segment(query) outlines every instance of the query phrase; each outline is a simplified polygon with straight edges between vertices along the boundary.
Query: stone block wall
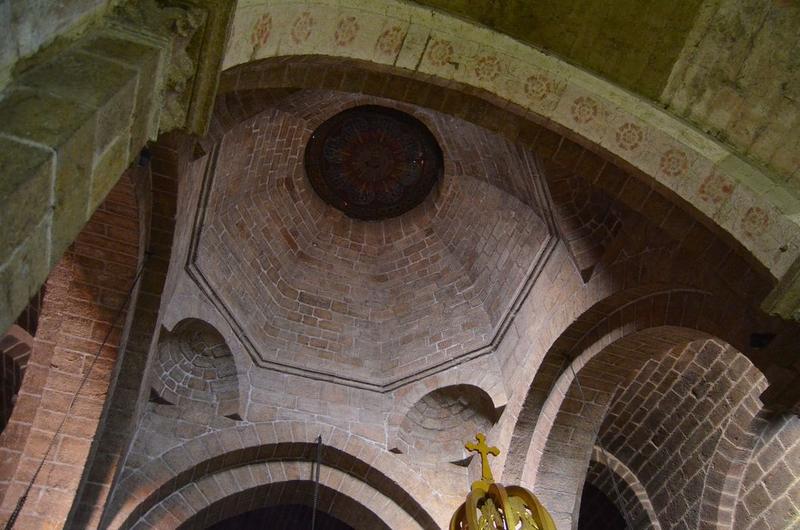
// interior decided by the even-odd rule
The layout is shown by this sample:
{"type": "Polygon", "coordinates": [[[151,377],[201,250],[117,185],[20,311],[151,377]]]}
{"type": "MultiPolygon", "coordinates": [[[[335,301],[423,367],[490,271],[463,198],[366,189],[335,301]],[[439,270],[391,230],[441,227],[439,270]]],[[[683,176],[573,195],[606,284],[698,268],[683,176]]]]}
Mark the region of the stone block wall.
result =
{"type": "Polygon", "coordinates": [[[795,196],[800,196],[800,112],[797,105],[800,100],[800,63],[797,58],[797,50],[800,44],[797,28],[800,23],[800,5],[791,1],[764,2],[757,0],[710,0],[705,3],[677,61],[660,99],[674,113],[694,123],[713,136],[770,169],[774,178],[795,196]]]}
{"type": "Polygon", "coordinates": [[[11,78],[16,63],[29,58],[42,48],[59,38],[64,39],[73,38],[90,24],[98,19],[114,2],[110,0],[68,0],[57,3],[37,0],[23,2],[5,1],[0,4],[0,70],[0,92],[7,85],[11,78]]]}
{"type": "MultiPolygon", "coordinates": [[[[232,2],[225,0],[204,4],[203,8],[169,5],[148,0],[127,3],[113,2],[115,9],[100,17],[110,2],[72,0],[64,2],[3,2],[0,6],[0,22],[14,27],[1,33],[12,40],[21,39],[36,49],[68,26],[79,25],[98,14],[90,29],[38,53],[8,84],[0,72],[0,145],[0,164],[4,177],[0,193],[0,223],[10,228],[0,238],[0,328],[7,329],[90,217],[146,143],[160,131],[183,127],[204,133],[218,76],[217,70],[232,2]]],[[[13,41],[4,48],[19,51],[13,41]]]]}
{"type": "Polygon", "coordinates": [[[158,129],[159,78],[164,67],[164,43],[112,32],[88,36],[58,57],[29,70],[7,89],[0,101],[0,156],[4,174],[3,206],[0,222],[8,228],[0,240],[0,255],[2,259],[1,327],[14,320],[69,245],[139,151],[146,139],[152,137],[158,129]]]}

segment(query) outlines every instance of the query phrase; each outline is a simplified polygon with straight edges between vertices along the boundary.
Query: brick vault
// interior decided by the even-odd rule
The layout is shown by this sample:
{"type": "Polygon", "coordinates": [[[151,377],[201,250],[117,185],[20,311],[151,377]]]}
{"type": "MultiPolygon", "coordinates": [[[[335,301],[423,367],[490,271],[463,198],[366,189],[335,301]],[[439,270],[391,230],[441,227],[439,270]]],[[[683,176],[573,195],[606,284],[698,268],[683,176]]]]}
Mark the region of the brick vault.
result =
{"type": "Polygon", "coordinates": [[[463,445],[480,431],[501,451],[490,463],[499,482],[527,487],[548,508],[559,530],[683,529],[786,530],[800,528],[800,252],[796,51],[800,11],[792,2],[697,0],[669,4],[600,0],[522,3],[371,0],[145,0],[139,1],[67,0],[0,5],[0,405],[0,521],[15,529],[298,529],[412,530],[445,528],[481,467],[463,445]]]}
{"type": "MultiPolygon", "coordinates": [[[[427,121],[443,148],[444,173],[422,204],[398,218],[369,222],[353,219],[322,201],[311,186],[303,160],[307,142],[321,123],[346,108],[357,108],[365,99],[331,92],[299,92],[282,100],[279,106],[233,128],[218,147],[200,198],[203,208],[194,227],[194,249],[187,269],[238,331],[257,363],[382,390],[492,351],[512,318],[511,311],[522,303],[551,246],[551,235],[537,211],[541,211],[525,153],[504,139],[465,122],[405,104],[398,107],[427,121]],[[514,178],[529,186],[523,192],[514,188],[514,178]]],[[[389,109],[398,105],[389,100],[366,100],[389,109]]]]}

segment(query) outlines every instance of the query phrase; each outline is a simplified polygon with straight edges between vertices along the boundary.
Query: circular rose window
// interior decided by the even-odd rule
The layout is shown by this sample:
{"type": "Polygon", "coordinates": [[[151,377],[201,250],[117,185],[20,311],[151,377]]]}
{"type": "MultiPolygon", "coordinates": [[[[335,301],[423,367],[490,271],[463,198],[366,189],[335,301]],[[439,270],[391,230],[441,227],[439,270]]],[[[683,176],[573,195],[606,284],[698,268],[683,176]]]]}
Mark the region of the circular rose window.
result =
{"type": "Polygon", "coordinates": [[[377,106],[362,106],[346,110],[325,121],[311,136],[305,151],[305,168],[312,186],[322,199],[351,217],[366,220],[377,220],[402,215],[423,201],[442,174],[442,153],[434,137],[424,124],[412,116],[396,110],[377,106]]]}

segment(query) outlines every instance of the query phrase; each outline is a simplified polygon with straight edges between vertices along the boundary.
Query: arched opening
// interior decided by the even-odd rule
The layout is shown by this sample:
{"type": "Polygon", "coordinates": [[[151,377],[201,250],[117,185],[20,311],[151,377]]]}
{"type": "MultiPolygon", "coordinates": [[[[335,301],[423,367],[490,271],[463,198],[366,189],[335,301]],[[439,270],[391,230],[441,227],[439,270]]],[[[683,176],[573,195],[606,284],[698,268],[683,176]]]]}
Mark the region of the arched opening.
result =
{"type": "Polygon", "coordinates": [[[612,528],[646,528],[650,530],[658,530],[662,528],[645,487],[631,469],[616,457],[601,447],[595,445],[581,494],[578,526],[579,530],[605,526],[612,528]]]}
{"type": "Polygon", "coordinates": [[[210,526],[207,530],[260,530],[267,527],[276,530],[292,530],[300,528],[310,528],[314,519],[315,527],[321,530],[355,530],[353,527],[322,511],[313,509],[304,505],[294,504],[285,504],[253,510],[221,521],[210,526]]]}
{"type": "MultiPolygon", "coordinates": [[[[177,527],[199,514],[211,513],[215,517],[238,514],[250,508],[256,497],[262,505],[299,503],[307,505],[313,501],[312,462],[316,460],[317,447],[313,432],[305,422],[280,422],[278,427],[270,423],[263,423],[243,431],[247,433],[244,444],[239,433],[242,429],[234,427],[195,438],[181,445],[177,445],[130,474],[121,481],[104,515],[104,526],[111,528],[128,528],[143,520],[151,521],[157,517],[177,527]],[[183,511],[180,521],[169,516],[170,511],[162,508],[176,504],[191,506],[183,511]],[[273,484],[281,479],[306,481],[296,490],[273,484]],[[205,492],[199,508],[196,493],[198,488],[205,492]],[[248,502],[240,503],[234,494],[243,496],[248,502]],[[241,474],[244,468],[251,479],[243,479],[241,474]],[[282,501],[283,491],[294,496],[282,501]],[[254,497],[254,487],[263,493],[254,497]],[[227,510],[219,507],[226,503],[231,503],[227,510]],[[172,469],[176,475],[172,476],[166,469],[172,469]],[[208,484],[206,490],[200,483],[208,484]]],[[[321,481],[334,492],[356,492],[363,489],[372,492],[359,499],[367,499],[377,507],[371,511],[377,514],[385,514],[396,523],[387,523],[390,528],[421,528],[427,530],[438,527],[424,506],[410,494],[420,476],[415,474],[409,475],[406,467],[389,453],[377,451],[368,441],[335,428],[326,428],[323,436],[321,481]],[[370,459],[371,463],[366,462],[354,454],[370,459]]],[[[202,514],[200,528],[217,521],[207,521],[202,514]]],[[[355,528],[349,517],[337,516],[355,528]]],[[[339,510],[339,505],[331,500],[330,505],[339,510]]]]}
{"type": "Polygon", "coordinates": [[[584,484],[581,494],[581,505],[578,520],[578,530],[625,530],[629,528],[624,517],[613,501],[611,501],[605,493],[591,483],[588,482],[584,484]]]}
{"type": "Polygon", "coordinates": [[[236,365],[229,347],[220,333],[209,324],[197,319],[187,319],[177,324],[172,332],[163,331],[160,335],[157,357],[152,368],[153,390],[160,399],[181,407],[240,420],[239,387],[236,365]]]}
{"type": "Polygon", "coordinates": [[[397,451],[407,454],[414,461],[437,462],[454,462],[462,460],[465,456],[463,445],[465,440],[469,440],[478,432],[489,432],[496,422],[499,415],[490,397],[480,388],[469,385],[454,385],[440,388],[425,395],[408,410],[399,428],[397,451]]]}
{"type": "Polygon", "coordinates": [[[641,504],[641,497],[652,500],[652,512],[659,522],[682,521],[690,528],[699,524],[704,504],[719,502],[719,475],[727,471],[711,467],[719,453],[727,451],[726,444],[752,448],[756,438],[751,434],[759,391],[763,388],[763,375],[740,353],[725,343],[691,334],[675,335],[654,329],[635,333],[611,343],[583,364],[575,363],[563,377],[563,398],[551,397],[545,405],[534,438],[543,441],[529,456],[529,464],[537,468],[534,491],[552,506],[561,525],[577,529],[583,499],[571,494],[581,484],[603,485],[602,494],[613,501],[629,526],[639,524],[627,520],[635,515],[631,508],[641,504]],[[592,447],[594,443],[629,470],[619,476],[641,477],[641,494],[624,496],[625,482],[593,480],[592,447]],[[694,463],[686,468],[686,459],[694,463]]]}
{"type": "Polygon", "coordinates": [[[10,420],[22,382],[32,347],[33,337],[26,331],[18,325],[13,325],[0,340],[0,433],[4,430],[10,420]]]}
{"type": "MultiPolygon", "coordinates": [[[[240,491],[222,493],[223,497],[214,500],[201,507],[191,516],[171,519],[174,528],[186,529],[231,530],[265,528],[262,523],[267,522],[267,528],[278,530],[291,530],[310,527],[314,506],[314,481],[290,479],[271,482],[240,491]]],[[[346,476],[341,476],[338,491],[327,480],[320,484],[317,494],[316,528],[332,530],[387,530],[398,528],[411,530],[421,528],[412,520],[398,516],[394,506],[384,506],[360,496],[358,501],[351,493],[356,483],[346,476]]],[[[298,464],[287,462],[283,466],[291,473],[298,464]]],[[[168,519],[161,518],[153,521],[164,522],[168,519]]]]}

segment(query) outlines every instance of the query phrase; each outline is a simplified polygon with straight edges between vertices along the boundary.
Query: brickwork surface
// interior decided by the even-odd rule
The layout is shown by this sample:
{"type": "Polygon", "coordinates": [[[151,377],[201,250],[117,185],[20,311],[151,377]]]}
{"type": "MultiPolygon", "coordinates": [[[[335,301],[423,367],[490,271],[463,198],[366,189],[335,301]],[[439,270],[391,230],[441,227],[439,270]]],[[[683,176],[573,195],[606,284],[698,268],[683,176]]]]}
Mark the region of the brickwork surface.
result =
{"type": "Polygon", "coordinates": [[[197,258],[198,267],[249,335],[260,345],[258,353],[262,358],[328,371],[347,370],[354,376],[383,378],[388,374],[404,375],[488,344],[529,270],[544,238],[544,225],[524,202],[488,184],[502,179],[510,189],[523,167],[517,153],[504,140],[457,120],[421,113],[422,118],[435,124],[434,133],[444,140],[445,178],[425,203],[400,218],[368,223],[354,220],[322,202],[312,190],[302,168],[304,143],[319,122],[345,107],[376,101],[313,92],[288,98],[279,109],[231,129],[223,141],[215,171],[211,203],[197,258]]]}
{"type": "Polygon", "coordinates": [[[441,388],[424,396],[408,411],[401,426],[399,435],[401,451],[416,460],[430,460],[446,462],[454,462],[462,458],[464,440],[470,440],[476,433],[489,431],[496,421],[496,414],[491,400],[479,388],[463,385],[441,388]]]}
{"type": "Polygon", "coordinates": [[[787,416],[779,418],[775,418],[764,424],[754,450],[747,464],[738,493],[738,501],[735,506],[734,528],[750,529],[765,528],[773,529],[792,528],[800,524],[800,443],[800,420],[795,416],[787,416]]]}
{"type": "Polygon", "coordinates": [[[16,528],[48,528],[63,524],[70,512],[97,432],[122,338],[125,311],[112,328],[114,318],[125,301],[137,268],[140,232],[137,201],[132,181],[124,177],[111,192],[54,270],[47,283],[33,348],[12,419],[16,433],[2,439],[3,449],[18,453],[18,464],[4,476],[14,477],[2,501],[2,516],[7,518],[43,458],[45,462],[16,528]],[[69,406],[87,370],[88,379],[70,411],[69,406]],[[107,334],[108,338],[96,362],[92,361],[107,334]],[[63,429],[57,434],[57,429],[68,413],[63,429]],[[55,436],[55,442],[48,453],[48,447],[55,436]]]}
{"type": "Polygon", "coordinates": [[[722,456],[730,445],[752,447],[754,440],[750,427],[760,406],[757,400],[758,390],[764,386],[763,378],[742,355],[714,342],[703,342],[672,350],[660,361],[649,361],[620,395],[610,409],[598,436],[598,443],[628,465],[635,476],[639,477],[651,498],[655,512],[664,526],[678,524],[682,528],[697,528],[702,523],[702,502],[720,492],[729,462],[715,460],[714,456],[722,456]],[[687,461],[696,463],[687,468],[687,461]]]}
{"type": "MultiPolygon", "coordinates": [[[[249,466],[247,448],[259,443],[248,432],[283,431],[283,439],[312,441],[317,432],[341,432],[370,446],[377,469],[423,502],[435,524],[444,525],[475,470],[447,464],[466,455],[439,451],[432,460],[416,451],[460,438],[457,417],[489,430],[504,450],[497,469],[502,469],[514,428],[532,420],[517,421],[529,382],[536,375],[531,396],[541,396],[544,421],[534,421],[532,452],[523,450],[524,468],[534,471],[529,487],[553,491],[553,480],[568,477],[574,488],[560,493],[574,509],[606,412],[614,407],[617,384],[650,380],[652,365],[684,352],[686,343],[711,334],[724,336],[761,364],[768,354],[748,348],[748,329],[774,330],[778,346],[794,329],[756,315],[746,306],[769,286],[762,277],[684,213],[664,203],[643,213],[631,210],[632,192],[609,194],[570,176],[561,190],[578,189],[569,195],[554,193],[548,205],[522,176],[536,169],[537,155],[517,155],[513,172],[491,163],[504,157],[480,155],[486,144],[517,154],[521,148],[506,142],[490,142],[492,134],[462,121],[453,135],[455,120],[404,106],[422,117],[448,152],[475,151],[460,171],[489,176],[483,181],[515,197],[538,218],[545,218],[564,204],[556,228],[604,225],[600,236],[587,238],[601,243],[586,269],[576,268],[576,245],[557,246],[494,354],[409,384],[388,395],[267,370],[256,365],[234,328],[190,277],[179,272],[168,282],[171,301],[166,307],[164,325],[175,334],[184,318],[200,319],[212,326],[223,338],[237,366],[244,424],[185,402],[174,405],[157,401],[149,402],[108,514],[111,528],[139,524],[144,527],[174,524],[174,519],[205,509],[181,498],[189,485],[212,482],[223,489],[212,498],[227,499],[217,513],[238,514],[239,492],[218,474],[218,466],[249,466]],[[579,390],[564,363],[565,354],[583,359],[573,367],[582,382],[579,390]],[[587,363],[613,341],[632,334],[628,340],[593,362],[587,363]],[[712,254],[725,263],[721,270],[704,261],[712,254]],[[506,406],[500,419],[490,415],[498,406],[506,406]]],[[[263,132],[276,117],[301,115],[308,130],[346,105],[375,98],[352,98],[316,90],[292,93],[246,92],[220,100],[218,121],[198,160],[210,161],[214,142],[238,147],[250,154],[271,135],[263,132]]],[[[613,477],[622,477],[624,502],[613,496],[607,474],[599,470],[595,481],[607,497],[624,505],[639,520],[644,512],[651,522],[664,504],[698,520],[723,520],[731,482],[738,484],[736,463],[750,456],[719,443],[712,450],[713,470],[730,469],[722,481],[715,473],[694,506],[684,507],[673,490],[650,492],[630,461],[619,460],[613,477]]],[[[209,210],[252,200],[246,191],[263,179],[247,167],[255,162],[231,156],[227,174],[238,176],[229,192],[210,197],[209,210]]],[[[186,262],[192,224],[189,212],[178,218],[177,270],[186,262]]],[[[201,169],[182,174],[189,211],[199,202],[201,169]]],[[[727,430],[705,423],[696,429],[712,440],[738,436],[730,425],[727,430]]],[[[758,396],[764,387],[763,378],[747,394],[750,417],[759,412],[758,396]]],[[[758,371],[740,354],[720,346],[730,358],[723,366],[744,364],[754,375],[758,371]]],[[[712,388],[725,397],[741,391],[725,380],[712,388]]],[[[632,401],[653,404],[655,390],[648,386],[632,401]]],[[[297,197],[312,204],[316,196],[295,187],[297,197]]],[[[574,151],[565,146],[553,156],[565,162],[574,151]]],[[[298,251],[316,247],[297,238],[298,251]]],[[[424,528],[431,520],[411,515],[424,528]]],[[[568,174],[560,170],[548,184],[568,174]]],[[[614,175],[613,168],[605,168],[602,175],[614,175]]],[[[522,408],[524,419],[533,410],[522,408]]],[[[279,459],[292,458],[278,451],[279,459]]]]}
{"type": "Polygon", "coordinates": [[[239,394],[236,367],[232,355],[223,338],[213,328],[202,322],[189,320],[181,323],[174,333],[164,333],[159,344],[158,356],[153,365],[152,385],[159,398],[174,404],[187,403],[194,408],[210,407],[213,412],[223,416],[239,415],[239,394]]]}
{"type": "MultiPolygon", "coordinates": [[[[272,1],[240,4],[226,65],[250,62],[224,73],[210,130],[204,138],[167,134],[113,190],[49,278],[25,375],[0,445],[4,517],[9,513],[45,449],[146,249],[148,255],[133,305],[113,331],[50,454],[19,522],[19,528],[202,528],[248,512],[309,505],[318,435],[321,440],[322,512],[355,528],[442,529],[480,470],[462,446],[479,429],[503,452],[492,462],[496,478],[533,489],[565,529],[578,526],[580,509],[597,498],[639,527],[785,529],[798,523],[798,410],[800,391],[796,346],[800,327],[760,311],[761,302],[790,280],[799,249],[792,203],[765,175],[707,138],[627,94],[530,49],[469,24],[404,3],[376,12],[372,1],[310,4],[272,1]],[[355,221],[318,199],[302,169],[305,144],[319,124],[347,107],[381,104],[411,114],[428,127],[444,151],[444,176],[421,205],[396,218],[375,222],[355,221]]],[[[78,179],[94,202],[79,212],[87,216],[115,181],[137,142],[104,134],[104,119],[60,137],[57,151],[30,148],[36,171],[78,179]],[[63,162],[89,145],[96,182],[63,162]]],[[[139,86],[123,75],[108,97],[129,94],[119,106],[102,99],[91,116],[139,116],[139,86]]],[[[65,210],[15,217],[10,245],[45,213],[56,220],[65,210]]],[[[14,180],[21,204],[40,191],[43,178],[14,180]]],[[[83,47],[72,55],[81,65],[92,52],[83,47]]],[[[765,29],[781,29],[780,20],[765,17],[765,29]]],[[[27,82],[46,84],[46,67],[27,82]]],[[[58,225],[56,243],[72,240],[58,225]]]]}

